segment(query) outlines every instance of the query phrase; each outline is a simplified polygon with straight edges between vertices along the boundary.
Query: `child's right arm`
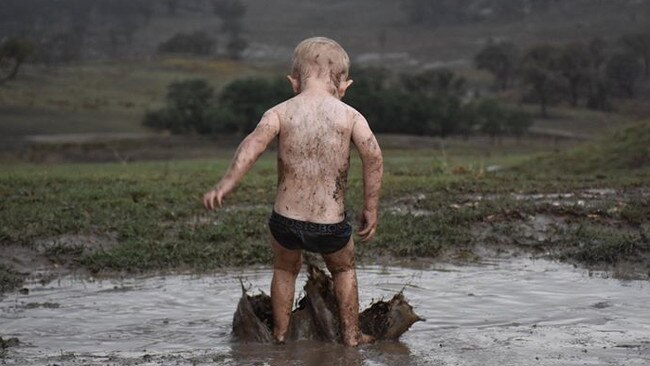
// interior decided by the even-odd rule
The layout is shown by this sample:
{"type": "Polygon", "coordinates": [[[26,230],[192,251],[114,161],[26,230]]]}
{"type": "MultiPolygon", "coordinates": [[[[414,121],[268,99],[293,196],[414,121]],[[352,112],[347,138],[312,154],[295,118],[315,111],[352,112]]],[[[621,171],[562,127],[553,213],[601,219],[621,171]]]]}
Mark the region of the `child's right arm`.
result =
{"type": "Polygon", "coordinates": [[[264,115],[254,131],[249,134],[240,144],[234,156],[228,169],[221,180],[216,184],[214,188],[205,194],[203,199],[204,205],[207,209],[211,210],[222,205],[223,198],[232,192],[237,184],[250,169],[269,144],[279,132],[280,126],[279,118],[276,111],[268,110],[264,115]]]}
{"type": "Polygon", "coordinates": [[[380,147],[365,118],[357,112],[354,117],[354,122],[352,132],[352,140],[359,152],[362,161],[363,169],[364,203],[364,208],[362,214],[362,225],[358,234],[361,236],[362,241],[368,241],[373,237],[376,231],[377,223],[377,215],[382,176],[383,176],[383,159],[380,147]]]}

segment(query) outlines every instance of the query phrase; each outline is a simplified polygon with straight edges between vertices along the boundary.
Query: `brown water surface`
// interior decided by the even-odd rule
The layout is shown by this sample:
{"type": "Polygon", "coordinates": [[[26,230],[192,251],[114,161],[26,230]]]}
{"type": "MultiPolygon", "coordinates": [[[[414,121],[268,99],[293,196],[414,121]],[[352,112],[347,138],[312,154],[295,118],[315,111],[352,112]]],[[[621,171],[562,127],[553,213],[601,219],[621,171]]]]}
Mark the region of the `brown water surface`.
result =
{"type": "MultiPolygon", "coordinates": [[[[428,321],[418,323],[397,342],[384,342],[352,349],[332,344],[301,342],[282,346],[234,343],[230,334],[233,311],[241,294],[239,279],[243,278],[255,289],[269,289],[271,271],[266,268],[248,268],[204,275],[177,275],[101,280],[66,277],[47,285],[31,284],[29,294],[8,293],[0,301],[0,337],[19,337],[22,345],[10,349],[3,362],[9,365],[168,365],[548,365],[650,365],[650,287],[648,282],[608,279],[568,265],[548,261],[519,258],[465,266],[432,264],[425,269],[372,266],[361,267],[359,271],[361,307],[365,308],[373,298],[389,297],[402,289],[417,313],[428,321]]],[[[297,286],[305,282],[302,273],[297,286]]]]}

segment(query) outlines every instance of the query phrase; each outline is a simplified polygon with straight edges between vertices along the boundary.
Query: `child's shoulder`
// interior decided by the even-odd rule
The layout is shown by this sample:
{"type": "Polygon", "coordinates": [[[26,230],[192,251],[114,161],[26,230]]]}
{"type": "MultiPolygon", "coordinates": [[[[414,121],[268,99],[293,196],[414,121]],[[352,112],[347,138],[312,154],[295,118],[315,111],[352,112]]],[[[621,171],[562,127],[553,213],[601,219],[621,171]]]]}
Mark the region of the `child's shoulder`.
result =
{"type": "Polygon", "coordinates": [[[344,102],[339,100],[340,103],[346,108],[346,112],[349,113],[352,118],[356,118],[360,117],[363,118],[363,115],[357,110],[355,108],[344,102]]]}

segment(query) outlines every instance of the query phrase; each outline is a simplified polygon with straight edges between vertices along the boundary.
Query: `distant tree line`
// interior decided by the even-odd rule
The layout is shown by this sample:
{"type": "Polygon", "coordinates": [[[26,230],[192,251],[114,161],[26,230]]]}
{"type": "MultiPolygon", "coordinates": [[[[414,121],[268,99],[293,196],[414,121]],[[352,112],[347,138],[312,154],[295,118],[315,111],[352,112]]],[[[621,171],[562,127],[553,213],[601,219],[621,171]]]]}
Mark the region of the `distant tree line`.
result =
{"type": "MultiPolygon", "coordinates": [[[[448,70],[431,70],[416,74],[393,75],[384,69],[368,68],[357,70],[354,75],[354,85],[347,94],[345,101],[366,116],[375,132],[426,135],[446,137],[456,135],[468,137],[473,134],[485,134],[494,138],[505,135],[520,137],[525,134],[532,122],[531,116],[519,110],[507,107],[493,99],[470,100],[467,96],[465,80],[448,70]]],[[[217,95],[212,87],[204,80],[191,80],[169,84],[165,108],[147,113],[143,122],[145,126],[174,133],[223,134],[248,133],[254,128],[264,111],[292,96],[285,78],[268,79],[258,77],[237,80],[229,84],[217,95]]]]}
{"type": "Polygon", "coordinates": [[[34,44],[34,53],[32,57],[34,61],[48,63],[67,62],[84,58],[100,52],[98,45],[104,52],[117,56],[122,48],[132,44],[135,31],[150,21],[155,10],[153,6],[154,2],[147,0],[95,0],[91,1],[77,0],[2,0],[0,4],[0,34],[18,37],[31,40],[34,44]],[[97,32],[103,36],[98,37],[97,32]]]}
{"type": "Polygon", "coordinates": [[[565,13],[582,11],[586,8],[597,8],[604,13],[616,7],[627,6],[645,11],[648,7],[643,1],[627,0],[610,1],[582,0],[399,0],[400,7],[408,23],[425,27],[437,27],[443,25],[459,25],[483,22],[497,22],[501,23],[519,20],[533,14],[538,15],[553,10],[565,13]]]}
{"type": "Polygon", "coordinates": [[[548,44],[536,44],[522,51],[511,42],[498,42],[487,45],[476,55],[474,60],[477,68],[486,70],[493,74],[495,82],[494,89],[501,91],[516,88],[524,90],[524,101],[539,102],[541,115],[546,116],[549,105],[563,101],[574,107],[581,105],[594,109],[607,110],[611,108],[612,97],[631,98],[635,96],[639,82],[648,77],[650,60],[650,33],[625,34],[616,44],[608,46],[602,39],[596,38],[588,42],[572,42],[558,45],[548,44]]]}
{"type": "MultiPolygon", "coordinates": [[[[216,24],[221,24],[221,34],[226,40],[223,51],[226,56],[237,60],[249,45],[243,36],[243,19],[246,13],[246,8],[242,0],[194,0],[190,1],[170,0],[158,1],[142,0],[3,0],[0,3],[0,40],[4,37],[14,37],[29,40],[34,44],[34,52],[30,60],[49,64],[67,62],[90,58],[113,57],[124,56],[133,47],[138,31],[148,25],[155,16],[173,16],[182,11],[191,12],[211,12],[215,17],[216,24]]],[[[196,55],[214,55],[218,45],[215,37],[208,36],[207,30],[198,29],[191,32],[173,35],[158,46],[157,51],[163,53],[178,53],[196,55]]]]}

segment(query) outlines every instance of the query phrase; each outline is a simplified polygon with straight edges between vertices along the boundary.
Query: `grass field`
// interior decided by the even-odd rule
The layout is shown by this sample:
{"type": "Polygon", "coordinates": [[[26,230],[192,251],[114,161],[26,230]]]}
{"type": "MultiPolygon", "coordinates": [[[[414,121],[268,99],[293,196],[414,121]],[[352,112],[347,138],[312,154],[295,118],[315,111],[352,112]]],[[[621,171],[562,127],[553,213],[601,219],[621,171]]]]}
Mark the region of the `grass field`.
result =
{"type": "MultiPolygon", "coordinates": [[[[463,261],[479,259],[482,252],[521,251],[610,269],[622,276],[647,277],[650,273],[650,160],[650,124],[642,123],[621,131],[605,140],[552,154],[540,154],[536,148],[518,145],[517,149],[495,146],[489,148],[455,143],[444,148],[385,150],[385,173],[379,232],[374,243],[358,247],[360,261],[378,263],[390,259],[440,258],[463,261]]],[[[274,155],[264,155],[219,212],[205,212],[199,199],[227,167],[228,158],[118,164],[5,165],[0,175],[0,245],[5,256],[0,264],[0,281],[6,290],[18,285],[23,277],[20,273],[33,273],[34,263],[104,273],[180,269],[207,270],[219,267],[269,263],[272,255],[266,242],[267,231],[265,223],[273,201],[276,176],[274,155]]],[[[351,214],[355,217],[361,205],[360,163],[353,159],[347,202],[351,214]]]]}
{"type": "Polygon", "coordinates": [[[164,103],[167,87],[172,82],[198,78],[206,79],[217,91],[236,78],[269,73],[255,67],[229,61],[174,58],[167,58],[154,61],[133,61],[85,63],[50,67],[29,65],[22,70],[18,79],[0,86],[0,131],[4,137],[39,134],[51,134],[125,132],[144,132],[141,122],[146,111],[160,108],[164,103]]]}

